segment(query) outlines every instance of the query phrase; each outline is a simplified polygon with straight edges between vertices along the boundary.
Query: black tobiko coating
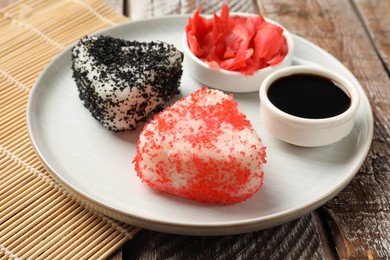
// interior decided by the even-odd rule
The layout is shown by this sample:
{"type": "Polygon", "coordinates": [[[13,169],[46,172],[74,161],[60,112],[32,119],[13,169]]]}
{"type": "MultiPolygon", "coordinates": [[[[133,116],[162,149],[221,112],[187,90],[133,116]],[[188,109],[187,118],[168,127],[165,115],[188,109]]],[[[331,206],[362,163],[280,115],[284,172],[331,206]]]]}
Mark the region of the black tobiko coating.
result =
{"type": "Polygon", "coordinates": [[[79,98],[84,101],[84,106],[89,109],[93,117],[111,131],[121,131],[129,129],[135,129],[138,123],[146,120],[151,113],[161,110],[163,104],[179,93],[180,80],[183,72],[182,68],[183,54],[172,45],[162,42],[147,42],[129,41],[108,36],[83,37],[72,49],[72,63],[73,77],[79,91],[79,98]],[[118,91],[125,91],[130,92],[137,90],[137,99],[124,99],[117,96],[118,91]],[[127,127],[117,127],[114,123],[123,120],[127,123],[127,127]],[[99,95],[98,90],[106,94],[104,99],[99,95]],[[87,75],[93,70],[93,80],[87,75]],[[151,111],[146,111],[146,107],[152,107],[151,111]],[[145,90],[149,85],[149,91],[145,90]],[[172,61],[175,56],[176,60],[172,61]]]}

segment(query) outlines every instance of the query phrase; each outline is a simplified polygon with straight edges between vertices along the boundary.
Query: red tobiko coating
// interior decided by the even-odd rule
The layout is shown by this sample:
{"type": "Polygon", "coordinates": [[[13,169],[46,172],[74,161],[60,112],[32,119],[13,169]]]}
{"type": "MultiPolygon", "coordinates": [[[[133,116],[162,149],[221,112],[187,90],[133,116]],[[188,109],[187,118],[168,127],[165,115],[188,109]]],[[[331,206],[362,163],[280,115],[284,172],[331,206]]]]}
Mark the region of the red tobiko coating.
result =
{"type": "Polygon", "coordinates": [[[287,53],[287,43],[282,28],[274,24],[266,22],[262,16],[253,16],[245,17],[237,15],[233,16],[229,16],[229,9],[228,5],[224,4],[219,17],[215,12],[212,19],[206,19],[200,15],[201,7],[196,11],[193,17],[189,19],[188,23],[185,29],[189,47],[195,56],[207,63],[212,67],[239,72],[245,75],[252,75],[255,71],[269,66],[273,66],[281,62],[287,53]]]}
{"type": "Polygon", "coordinates": [[[261,140],[244,114],[239,111],[238,104],[234,101],[233,96],[224,94],[220,91],[203,88],[181,99],[154,117],[144,128],[140,136],[136,150],[136,155],[133,161],[135,171],[142,180],[155,190],[169,193],[181,197],[208,203],[230,204],[242,201],[256,193],[262,184],[263,178],[262,166],[266,161],[266,152],[261,140]]]}

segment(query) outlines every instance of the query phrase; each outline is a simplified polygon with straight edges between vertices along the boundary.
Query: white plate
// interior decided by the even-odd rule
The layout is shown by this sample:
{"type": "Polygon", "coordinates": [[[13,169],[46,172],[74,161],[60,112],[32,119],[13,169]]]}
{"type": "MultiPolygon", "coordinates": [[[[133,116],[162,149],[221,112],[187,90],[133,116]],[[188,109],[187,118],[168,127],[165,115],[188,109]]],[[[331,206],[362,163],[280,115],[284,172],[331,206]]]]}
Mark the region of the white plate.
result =
{"type": "MultiPolygon", "coordinates": [[[[367,97],[355,77],[335,58],[315,45],[299,37],[294,36],[296,47],[294,58],[296,64],[315,64],[329,68],[343,74],[356,83],[361,95],[361,103],[354,128],[350,135],[334,145],[318,148],[300,148],[279,141],[266,131],[259,119],[259,102],[258,93],[235,94],[236,101],[255,127],[267,148],[267,156],[268,162],[264,168],[265,174],[265,181],[260,191],[247,201],[229,206],[207,205],[154,192],[136,176],[131,162],[135,153],[135,148],[139,131],[120,133],[110,132],[101,126],[90,114],[79,99],[76,86],[71,76],[71,60],[70,49],[66,50],[53,60],[41,74],[30,94],[27,111],[28,127],[32,142],[40,158],[54,178],[68,189],[86,204],[103,213],[118,220],[149,229],[174,233],[204,235],[229,234],[253,231],[266,228],[286,222],[310,212],[325,203],[345,187],[357,172],[366,156],[372,139],[373,125],[372,113],[367,97]]],[[[188,20],[188,16],[171,16],[126,24],[111,28],[100,33],[126,39],[145,41],[160,40],[175,44],[180,50],[185,25],[188,20]]],[[[202,86],[190,77],[190,71],[184,70],[181,92],[184,97],[202,86]]]]}

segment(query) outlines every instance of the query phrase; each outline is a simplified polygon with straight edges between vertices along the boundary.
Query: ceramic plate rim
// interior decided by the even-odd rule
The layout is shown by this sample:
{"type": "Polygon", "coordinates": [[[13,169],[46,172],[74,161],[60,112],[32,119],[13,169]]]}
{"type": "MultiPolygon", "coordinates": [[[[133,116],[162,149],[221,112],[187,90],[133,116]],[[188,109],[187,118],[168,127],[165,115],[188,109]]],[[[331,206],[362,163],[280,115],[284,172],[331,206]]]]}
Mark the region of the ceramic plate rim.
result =
{"type": "MultiPolygon", "coordinates": [[[[218,233],[226,233],[222,229],[228,229],[227,233],[238,233],[228,228],[242,227],[242,230],[249,228],[261,229],[283,223],[287,220],[291,220],[300,216],[320,206],[336,195],[351,181],[361,166],[368,153],[371,144],[373,133],[373,120],[372,111],[367,97],[363,89],[360,84],[350,71],[339,61],[332,55],[313,43],[299,36],[292,34],[294,41],[302,42],[308,45],[334,60],[333,62],[339,63],[351,77],[359,87],[359,93],[361,97],[361,103],[365,103],[368,109],[367,113],[369,125],[368,126],[368,134],[364,143],[363,150],[359,154],[357,162],[351,170],[339,183],[326,193],[309,201],[303,205],[298,206],[279,212],[260,217],[228,222],[217,222],[197,224],[185,223],[178,223],[169,221],[147,218],[149,217],[135,215],[121,210],[89,196],[61,177],[61,174],[56,172],[45,157],[45,154],[36,138],[37,133],[34,132],[34,123],[31,115],[34,104],[40,83],[44,78],[48,70],[64,55],[70,52],[73,45],[66,48],[48,63],[35,82],[30,92],[27,105],[27,126],[30,139],[38,156],[43,163],[49,174],[71,191],[79,196],[88,203],[96,203],[91,207],[98,206],[97,210],[102,211],[101,207],[107,210],[103,214],[116,218],[116,214],[122,214],[125,222],[132,222],[133,220],[138,224],[155,224],[165,226],[177,227],[178,231],[173,233],[191,234],[194,231],[186,232],[187,228],[216,229],[218,233]]],[[[184,19],[190,17],[189,15],[168,15],[170,16],[159,17],[122,24],[93,33],[95,35],[109,32],[118,28],[130,26],[155,20],[176,19],[184,19]]],[[[157,227],[156,230],[161,230],[166,231],[165,227],[157,227]]],[[[200,233],[208,234],[209,232],[200,230],[200,233]]],[[[210,232],[215,235],[215,230],[210,232]]]]}

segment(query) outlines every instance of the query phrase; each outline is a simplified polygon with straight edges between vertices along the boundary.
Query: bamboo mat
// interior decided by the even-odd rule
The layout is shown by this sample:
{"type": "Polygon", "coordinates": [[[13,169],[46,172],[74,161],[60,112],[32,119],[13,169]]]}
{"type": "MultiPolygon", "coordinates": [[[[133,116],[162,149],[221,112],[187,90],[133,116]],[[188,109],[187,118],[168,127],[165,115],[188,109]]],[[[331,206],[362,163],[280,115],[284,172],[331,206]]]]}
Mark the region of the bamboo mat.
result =
{"type": "Polygon", "coordinates": [[[99,0],[24,0],[0,10],[0,259],[95,259],[106,258],[137,232],[138,228],[115,221],[100,214],[85,206],[68,192],[53,181],[35,154],[29,139],[26,124],[26,108],[28,96],[36,78],[47,63],[67,46],[73,43],[83,36],[104,28],[128,21],[128,19],[114,12],[99,0]]]}

